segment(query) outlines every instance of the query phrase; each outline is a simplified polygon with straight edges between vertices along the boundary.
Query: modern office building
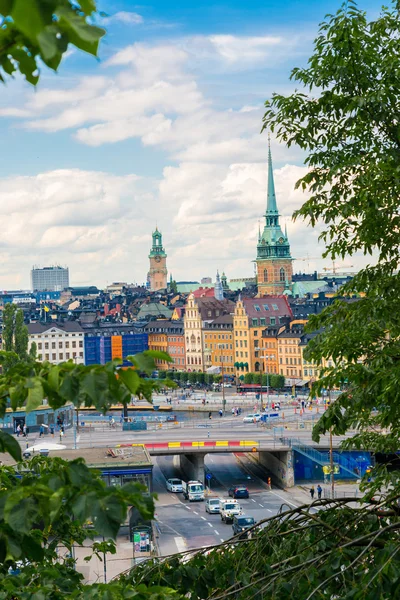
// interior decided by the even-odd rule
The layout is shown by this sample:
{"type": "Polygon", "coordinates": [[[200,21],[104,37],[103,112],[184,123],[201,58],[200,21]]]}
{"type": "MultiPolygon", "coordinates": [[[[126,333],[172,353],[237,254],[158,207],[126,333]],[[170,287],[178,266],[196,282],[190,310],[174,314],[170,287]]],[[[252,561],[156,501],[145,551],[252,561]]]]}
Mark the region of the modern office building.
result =
{"type": "Polygon", "coordinates": [[[69,269],[59,266],[52,266],[50,267],[42,267],[44,268],[33,267],[31,271],[31,285],[33,291],[61,291],[69,287],[69,269]]]}

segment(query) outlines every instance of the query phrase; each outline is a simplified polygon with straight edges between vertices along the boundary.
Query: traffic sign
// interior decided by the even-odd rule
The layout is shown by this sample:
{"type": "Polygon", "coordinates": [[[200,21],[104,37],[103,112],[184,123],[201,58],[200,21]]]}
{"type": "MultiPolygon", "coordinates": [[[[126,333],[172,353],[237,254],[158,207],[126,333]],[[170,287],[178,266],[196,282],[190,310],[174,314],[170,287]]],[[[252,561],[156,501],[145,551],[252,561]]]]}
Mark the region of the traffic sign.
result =
{"type": "Polygon", "coordinates": [[[212,474],[211,473],[207,473],[206,475],[206,479],[209,480],[213,479],[212,478],[212,474]]]}

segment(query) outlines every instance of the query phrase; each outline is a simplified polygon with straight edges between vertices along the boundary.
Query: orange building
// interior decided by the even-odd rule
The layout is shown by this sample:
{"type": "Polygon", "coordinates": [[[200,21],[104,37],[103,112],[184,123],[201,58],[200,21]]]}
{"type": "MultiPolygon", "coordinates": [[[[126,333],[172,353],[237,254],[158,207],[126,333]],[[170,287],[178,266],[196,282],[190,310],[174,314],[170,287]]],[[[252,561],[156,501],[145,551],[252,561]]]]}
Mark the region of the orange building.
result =
{"type": "Polygon", "coordinates": [[[163,370],[185,370],[186,366],[185,357],[185,347],[184,330],[182,321],[171,320],[167,319],[162,319],[155,321],[151,321],[147,324],[146,329],[148,336],[148,342],[149,350],[154,350],[166,352],[170,355],[173,361],[172,363],[158,359],[155,361],[158,369],[163,370]]]}

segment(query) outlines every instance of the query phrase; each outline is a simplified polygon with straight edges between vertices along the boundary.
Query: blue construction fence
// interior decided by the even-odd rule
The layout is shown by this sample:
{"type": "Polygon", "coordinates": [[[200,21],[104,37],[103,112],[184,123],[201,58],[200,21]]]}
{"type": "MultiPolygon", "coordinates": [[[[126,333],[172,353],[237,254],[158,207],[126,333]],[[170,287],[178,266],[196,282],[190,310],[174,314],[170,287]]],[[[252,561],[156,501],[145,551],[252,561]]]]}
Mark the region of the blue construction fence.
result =
{"type": "MultiPolygon", "coordinates": [[[[347,461],[352,464],[357,463],[353,470],[354,474],[353,478],[349,470],[344,470],[339,467],[339,473],[335,473],[335,478],[346,480],[357,479],[363,476],[369,466],[374,465],[374,459],[370,452],[364,451],[346,451],[340,452],[334,451],[334,457],[335,463],[339,462],[338,457],[345,463],[347,461]]],[[[323,466],[317,463],[310,458],[294,450],[294,474],[296,483],[303,481],[323,481],[324,477],[323,466]]],[[[320,449],[320,453],[326,456],[326,462],[329,464],[330,455],[328,450],[324,451],[320,449]]]]}

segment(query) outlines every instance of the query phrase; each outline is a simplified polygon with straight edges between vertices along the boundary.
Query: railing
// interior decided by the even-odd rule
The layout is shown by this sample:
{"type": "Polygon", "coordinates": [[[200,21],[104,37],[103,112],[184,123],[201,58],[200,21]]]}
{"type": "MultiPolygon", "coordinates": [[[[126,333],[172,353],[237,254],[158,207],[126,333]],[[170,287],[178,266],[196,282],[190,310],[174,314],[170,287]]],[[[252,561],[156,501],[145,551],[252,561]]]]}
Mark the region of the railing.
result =
{"type": "MultiPolygon", "coordinates": [[[[294,450],[309,458],[314,462],[322,466],[330,466],[330,456],[319,451],[309,446],[300,440],[293,438],[288,438],[286,441],[287,445],[291,446],[294,450]]],[[[355,478],[357,477],[357,473],[358,463],[353,459],[344,456],[340,453],[334,451],[333,456],[333,461],[334,465],[350,474],[355,478]]]]}

